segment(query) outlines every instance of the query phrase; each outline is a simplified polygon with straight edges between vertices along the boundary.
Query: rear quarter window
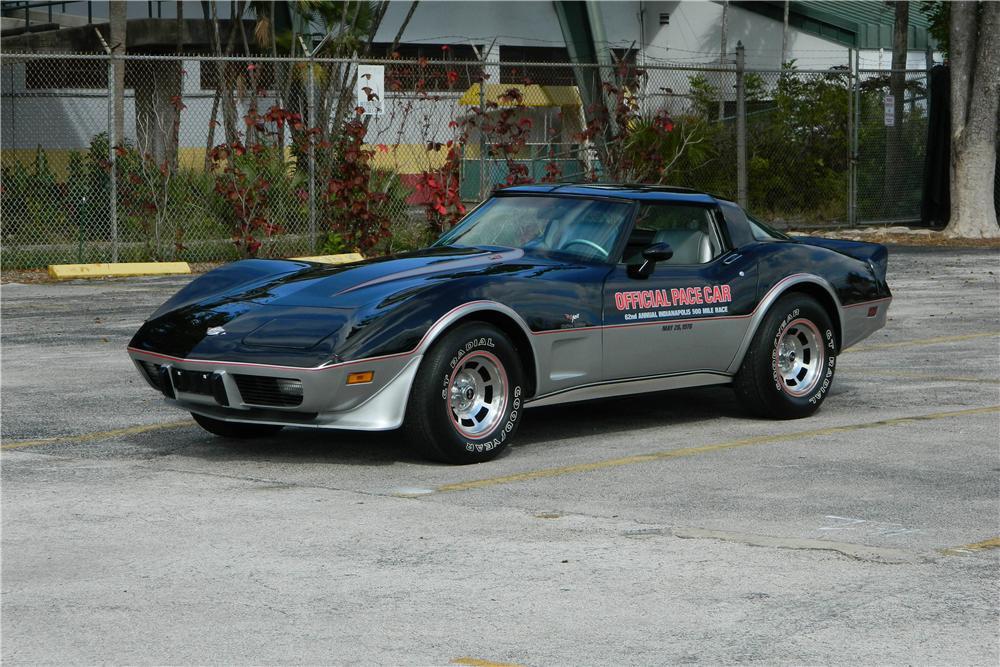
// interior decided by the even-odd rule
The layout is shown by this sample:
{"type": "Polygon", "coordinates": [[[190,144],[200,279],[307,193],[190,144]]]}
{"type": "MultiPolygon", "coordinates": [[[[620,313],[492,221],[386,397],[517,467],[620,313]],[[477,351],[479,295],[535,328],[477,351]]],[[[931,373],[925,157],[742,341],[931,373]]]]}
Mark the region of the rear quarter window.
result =
{"type": "Polygon", "coordinates": [[[774,229],[758,220],[747,213],[746,218],[753,238],[758,241],[791,240],[789,236],[779,231],[774,229]]]}

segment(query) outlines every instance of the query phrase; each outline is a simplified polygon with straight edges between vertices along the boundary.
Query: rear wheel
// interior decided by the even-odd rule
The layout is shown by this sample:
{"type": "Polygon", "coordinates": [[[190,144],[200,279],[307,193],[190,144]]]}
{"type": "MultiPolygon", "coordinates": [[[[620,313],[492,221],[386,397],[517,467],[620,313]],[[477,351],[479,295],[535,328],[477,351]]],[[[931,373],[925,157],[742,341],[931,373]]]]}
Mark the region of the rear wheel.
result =
{"type": "Polygon", "coordinates": [[[197,424],[210,433],[222,437],[245,439],[269,436],[277,433],[282,430],[283,426],[278,425],[229,422],[212,418],[191,412],[193,418],[197,424]]]}
{"type": "Polygon", "coordinates": [[[459,327],[447,334],[431,348],[423,360],[411,391],[405,422],[408,438],[427,458],[457,464],[479,463],[493,459],[508,446],[515,433],[522,411],[523,371],[514,346],[501,330],[483,323],[471,323],[459,327]]]}
{"type": "Polygon", "coordinates": [[[791,419],[809,416],[817,410],[825,399],[833,382],[837,350],[832,323],[824,308],[815,299],[803,294],[791,293],[778,300],[767,313],[748,350],[734,382],[736,393],[748,410],[758,415],[782,419],[791,419]]]}

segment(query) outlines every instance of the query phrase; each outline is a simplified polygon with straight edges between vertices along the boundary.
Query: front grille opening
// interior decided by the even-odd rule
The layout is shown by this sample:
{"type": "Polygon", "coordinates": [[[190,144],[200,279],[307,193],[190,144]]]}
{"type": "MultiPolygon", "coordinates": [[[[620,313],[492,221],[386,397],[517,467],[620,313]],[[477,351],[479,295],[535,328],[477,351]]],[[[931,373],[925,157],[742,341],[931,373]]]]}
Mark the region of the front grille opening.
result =
{"type": "Polygon", "coordinates": [[[301,405],[303,398],[302,380],[295,379],[253,375],[242,375],[234,374],[233,376],[245,404],[253,405],[291,407],[301,405]]]}
{"type": "Polygon", "coordinates": [[[161,375],[160,374],[161,365],[146,361],[139,361],[145,374],[150,383],[159,390],[162,391],[161,375]]]}
{"type": "Polygon", "coordinates": [[[157,389],[170,398],[176,398],[175,391],[212,397],[219,405],[228,406],[229,402],[221,374],[207,371],[195,371],[157,364],[146,361],[140,361],[143,371],[157,389]]]}

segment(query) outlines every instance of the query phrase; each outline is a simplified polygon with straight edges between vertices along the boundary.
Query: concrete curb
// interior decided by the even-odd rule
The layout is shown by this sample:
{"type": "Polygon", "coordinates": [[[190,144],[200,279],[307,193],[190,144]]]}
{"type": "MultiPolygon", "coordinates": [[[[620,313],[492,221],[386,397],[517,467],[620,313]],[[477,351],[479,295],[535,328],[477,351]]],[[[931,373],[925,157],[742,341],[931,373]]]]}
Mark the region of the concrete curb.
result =
{"type": "Polygon", "coordinates": [[[48,275],[55,280],[63,280],[160,275],[191,274],[191,270],[188,262],[140,262],[136,263],[106,263],[84,264],[57,264],[48,266],[48,275]]]}

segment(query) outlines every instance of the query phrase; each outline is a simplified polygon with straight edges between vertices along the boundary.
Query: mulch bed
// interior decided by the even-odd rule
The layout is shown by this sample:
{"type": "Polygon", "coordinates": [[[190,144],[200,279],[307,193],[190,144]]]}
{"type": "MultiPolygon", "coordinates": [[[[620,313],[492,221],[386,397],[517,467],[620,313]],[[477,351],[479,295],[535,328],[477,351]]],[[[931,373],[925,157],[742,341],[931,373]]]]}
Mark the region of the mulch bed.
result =
{"type": "Polygon", "coordinates": [[[912,229],[901,227],[867,227],[869,228],[822,230],[813,229],[800,231],[790,230],[786,233],[793,235],[813,236],[848,240],[863,241],[890,245],[916,247],[983,248],[1000,248],[1000,238],[984,239],[961,239],[945,237],[942,232],[925,229],[912,229]]]}

